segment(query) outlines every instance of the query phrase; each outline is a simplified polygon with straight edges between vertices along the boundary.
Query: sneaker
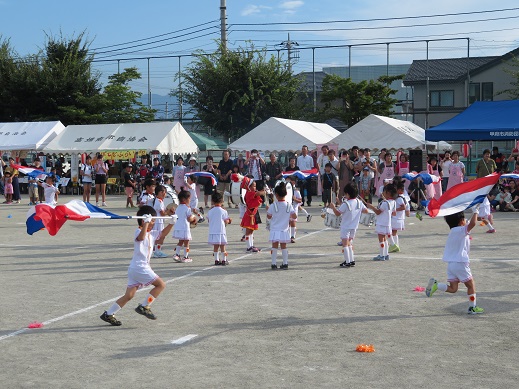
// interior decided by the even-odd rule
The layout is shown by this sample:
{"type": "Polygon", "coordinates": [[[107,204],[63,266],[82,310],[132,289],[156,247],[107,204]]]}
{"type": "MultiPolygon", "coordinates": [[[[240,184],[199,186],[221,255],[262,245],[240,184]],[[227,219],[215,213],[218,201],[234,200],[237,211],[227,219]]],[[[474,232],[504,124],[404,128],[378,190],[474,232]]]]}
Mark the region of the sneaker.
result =
{"type": "Polygon", "coordinates": [[[114,315],[108,315],[106,310],[100,317],[101,319],[102,320],[109,323],[113,326],[121,326],[122,324],[122,322],[116,319],[114,315]]]}
{"type": "Polygon", "coordinates": [[[257,253],[261,251],[262,250],[256,247],[252,247],[252,251],[253,253],[257,253]]]}
{"type": "Polygon", "coordinates": [[[384,261],[385,259],[385,257],[380,255],[375,256],[377,257],[373,257],[373,260],[376,261],[384,261]]]}
{"type": "Polygon", "coordinates": [[[153,251],[151,257],[154,258],[161,258],[158,251],[153,251]]]}
{"type": "Polygon", "coordinates": [[[276,264],[272,264],[271,267],[272,270],[274,270],[278,269],[278,266],[276,264]]]}
{"type": "Polygon", "coordinates": [[[221,263],[222,266],[225,266],[229,264],[230,263],[226,260],[222,260],[221,263]]]}
{"type": "Polygon", "coordinates": [[[307,215],[307,222],[310,222],[312,218],[312,215],[308,214],[310,215],[307,215]]]}
{"type": "Polygon", "coordinates": [[[158,252],[159,258],[166,258],[169,256],[160,250],[158,252]]]}
{"type": "Polygon", "coordinates": [[[484,313],[484,309],[480,307],[476,306],[474,307],[469,307],[468,312],[468,314],[479,314],[484,313]]]}
{"type": "Polygon", "coordinates": [[[427,297],[431,297],[434,292],[438,289],[437,280],[433,278],[431,278],[426,288],[426,290],[425,292],[427,297]]]}
{"type": "Polygon", "coordinates": [[[280,264],[280,269],[288,270],[286,269],[288,269],[288,264],[282,264],[281,266],[280,264]]]}
{"type": "Polygon", "coordinates": [[[421,222],[423,219],[422,215],[418,212],[416,212],[416,218],[418,218],[421,222]]]}
{"type": "Polygon", "coordinates": [[[205,219],[203,216],[198,219],[198,223],[201,223],[205,221],[205,219]]]}
{"type": "Polygon", "coordinates": [[[311,206],[311,202],[307,202],[307,206],[310,207],[311,206]]]}
{"type": "Polygon", "coordinates": [[[389,253],[400,252],[400,249],[398,245],[394,244],[392,245],[390,245],[389,249],[389,253]]]}
{"type": "Polygon", "coordinates": [[[31,206],[35,205],[35,204],[31,202],[27,205],[31,206]]]}
{"type": "Polygon", "coordinates": [[[251,253],[253,249],[253,247],[250,247],[246,249],[247,254],[248,253],[251,253]]]}
{"type": "Polygon", "coordinates": [[[204,214],[204,208],[203,207],[199,207],[199,210],[201,214],[204,214]]]}
{"type": "Polygon", "coordinates": [[[355,261],[351,261],[350,264],[351,267],[354,267],[355,265],[355,261]]]}
{"type": "Polygon", "coordinates": [[[291,243],[295,243],[295,237],[291,237],[290,239],[291,243]]]}
{"type": "Polygon", "coordinates": [[[135,311],[140,314],[146,316],[148,319],[155,320],[158,318],[151,312],[151,310],[148,306],[144,307],[140,303],[136,309],[135,307],[135,311]]]}
{"type": "Polygon", "coordinates": [[[389,255],[385,256],[384,255],[384,260],[387,261],[391,260],[390,259],[389,255]]]}
{"type": "Polygon", "coordinates": [[[243,235],[240,241],[243,242],[246,240],[246,239],[245,235],[243,235]]]}
{"type": "Polygon", "coordinates": [[[102,206],[105,207],[107,206],[106,202],[102,202],[102,206]]]}
{"type": "Polygon", "coordinates": [[[99,202],[96,202],[96,207],[99,207],[99,202]]]}
{"type": "Polygon", "coordinates": [[[180,261],[183,263],[188,263],[192,262],[192,259],[189,257],[183,257],[180,261]]]}
{"type": "Polygon", "coordinates": [[[349,268],[351,265],[352,264],[345,262],[347,261],[345,261],[341,263],[340,266],[341,267],[345,268],[349,268]]]}
{"type": "Polygon", "coordinates": [[[497,231],[494,229],[490,229],[492,230],[487,230],[486,233],[494,233],[497,231]]]}
{"type": "Polygon", "coordinates": [[[338,242],[337,245],[338,246],[343,246],[342,241],[342,240],[338,242]]]}
{"type": "Polygon", "coordinates": [[[217,266],[221,265],[221,262],[217,260],[215,260],[214,263],[215,266],[217,266]]]}
{"type": "Polygon", "coordinates": [[[178,254],[174,254],[173,256],[173,260],[175,260],[177,262],[181,262],[181,258],[178,254]]]}

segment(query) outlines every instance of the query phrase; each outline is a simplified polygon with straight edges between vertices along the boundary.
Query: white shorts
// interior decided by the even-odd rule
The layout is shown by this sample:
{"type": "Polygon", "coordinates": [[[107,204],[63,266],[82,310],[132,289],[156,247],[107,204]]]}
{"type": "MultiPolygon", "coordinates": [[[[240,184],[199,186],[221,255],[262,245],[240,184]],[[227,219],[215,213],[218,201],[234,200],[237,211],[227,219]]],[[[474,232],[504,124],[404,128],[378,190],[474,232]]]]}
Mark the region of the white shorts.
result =
{"type": "Polygon", "coordinates": [[[149,267],[145,268],[131,268],[131,266],[128,270],[128,284],[127,284],[129,288],[136,287],[139,289],[148,286],[154,282],[154,281],[160,277],[149,267]]]}
{"type": "Polygon", "coordinates": [[[209,234],[208,239],[208,244],[211,245],[226,245],[227,243],[227,239],[226,234],[209,234]]]}
{"type": "Polygon", "coordinates": [[[392,230],[396,230],[401,231],[405,230],[405,220],[401,219],[392,219],[391,222],[391,226],[392,230]]]}
{"type": "Polygon", "coordinates": [[[375,230],[376,233],[380,235],[389,235],[392,233],[391,226],[382,226],[377,224],[375,230]]]}
{"type": "Polygon", "coordinates": [[[464,283],[469,281],[473,278],[471,273],[470,266],[468,262],[449,262],[447,270],[447,282],[460,282],[464,283]]]}
{"type": "Polygon", "coordinates": [[[341,229],[341,236],[340,234],[341,239],[344,239],[353,240],[355,236],[356,230],[357,229],[349,229],[345,230],[341,229]]]}
{"type": "Polygon", "coordinates": [[[269,240],[269,242],[289,243],[290,241],[290,235],[289,231],[270,231],[269,240]]]}
{"type": "Polygon", "coordinates": [[[190,229],[186,229],[188,230],[174,230],[173,233],[172,237],[175,239],[184,240],[192,240],[192,235],[191,237],[190,229]]]}

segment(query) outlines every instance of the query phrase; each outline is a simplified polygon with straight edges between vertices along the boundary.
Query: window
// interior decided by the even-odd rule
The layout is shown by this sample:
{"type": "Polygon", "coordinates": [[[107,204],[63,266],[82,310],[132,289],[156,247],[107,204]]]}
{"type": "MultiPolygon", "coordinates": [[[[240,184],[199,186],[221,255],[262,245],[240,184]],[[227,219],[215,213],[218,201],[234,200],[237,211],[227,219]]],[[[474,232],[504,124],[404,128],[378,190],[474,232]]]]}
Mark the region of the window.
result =
{"type": "Polygon", "coordinates": [[[491,82],[486,82],[482,83],[482,101],[493,101],[493,83],[491,82]]]}
{"type": "Polygon", "coordinates": [[[440,91],[430,91],[430,107],[454,107],[454,90],[442,90],[440,91]]]}
{"type": "Polygon", "coordinates": [[[471,83],[469,87],[469,104],[471,104],[476,101],[481,101],[480,86],[480,84],[478,83],[471,83]]]}

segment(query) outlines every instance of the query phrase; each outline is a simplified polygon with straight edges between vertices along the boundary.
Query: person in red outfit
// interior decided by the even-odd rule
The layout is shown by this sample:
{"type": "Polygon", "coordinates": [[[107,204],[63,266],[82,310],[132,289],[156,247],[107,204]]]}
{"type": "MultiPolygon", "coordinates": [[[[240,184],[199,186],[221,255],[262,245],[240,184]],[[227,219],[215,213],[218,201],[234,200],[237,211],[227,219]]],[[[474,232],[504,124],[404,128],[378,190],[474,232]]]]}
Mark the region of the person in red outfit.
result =
{"type": "Polygon", "coordinates": [[[246,230],[245,235],[245,240],[247,243],[247,252],[257,253],[261,250],[254,246],[253,233],[258,227],[259,218],[257,218],[257,213],[259,208],[263,202],[263,197],[265,194],[265,190],[257,191],[256,188],[256,184],[254,180],[248,177],[245,177],[242,182],[242,188],[245,188],[247,191],[244,197],[246,208],[240,226],[246,230]]]}

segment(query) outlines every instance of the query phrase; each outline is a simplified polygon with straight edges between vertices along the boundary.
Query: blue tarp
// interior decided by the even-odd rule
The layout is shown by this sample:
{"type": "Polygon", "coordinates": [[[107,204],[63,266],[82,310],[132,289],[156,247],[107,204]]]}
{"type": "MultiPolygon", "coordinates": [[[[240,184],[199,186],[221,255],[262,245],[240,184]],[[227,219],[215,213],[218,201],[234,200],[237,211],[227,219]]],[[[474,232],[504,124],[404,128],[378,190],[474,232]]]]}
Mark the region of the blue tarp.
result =
{"type": "Polygon", "coordinates": [[[425,131],[425,139],[428,141],[454,141],[485,140],[489,141],[496,140],[504,140],[519,139],[519,100],[508,100],[504,101],[482,102],[475,102],[464,111],[453,118],[439,125],[425,131]]]}

